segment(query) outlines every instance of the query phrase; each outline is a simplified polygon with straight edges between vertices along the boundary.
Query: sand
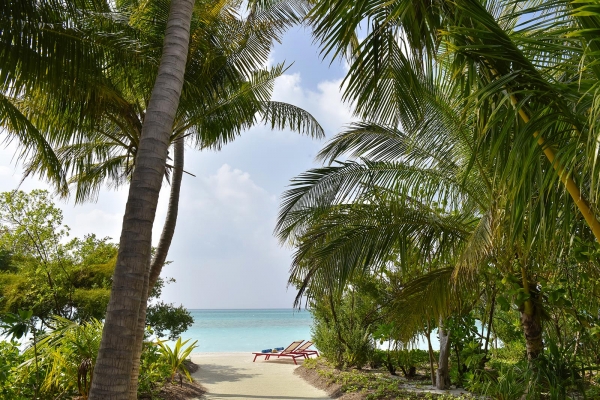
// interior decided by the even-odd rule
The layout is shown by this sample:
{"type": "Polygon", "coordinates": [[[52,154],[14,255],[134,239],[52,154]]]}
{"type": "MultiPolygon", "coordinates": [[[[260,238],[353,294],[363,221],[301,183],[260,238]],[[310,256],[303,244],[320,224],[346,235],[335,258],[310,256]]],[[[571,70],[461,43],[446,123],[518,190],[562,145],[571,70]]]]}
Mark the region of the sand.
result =
{"type": "MultiPolygon", "coordinates": [[[[273,359],[266,361],[261,356],[254,362],[252,353],[201,353],[192,355],[192,360],[199,365],[199,369],[191,375],[208,391],[203,398],[211,399],[330,399],[325,391],[315,388],[293,373],[296,366],[291,359],[273,359]]],[[[303,362],[297,359],[299,365],[303,362]]]]}

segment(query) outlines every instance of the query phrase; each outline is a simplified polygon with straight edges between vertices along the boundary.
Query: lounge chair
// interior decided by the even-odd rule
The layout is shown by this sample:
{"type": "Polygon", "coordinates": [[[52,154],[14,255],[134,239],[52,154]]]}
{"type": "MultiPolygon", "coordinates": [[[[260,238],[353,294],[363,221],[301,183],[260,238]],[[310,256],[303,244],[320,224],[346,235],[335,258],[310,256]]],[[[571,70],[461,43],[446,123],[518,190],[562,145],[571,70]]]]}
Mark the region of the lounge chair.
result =
{"type": "Polygon", "coordinates": [[[310,355],[314,355],[319,356],[319,354],[317,350],[308,350],[308,348],[312,346],[314,342],[308,341],[304,343],[295,350],[293,352],[297,354],[302,354],[306,357],[304,358],[309,358],[310,355]]]}
{"type": "Polygon", "coordinates": [[[269,353],[257,352],[251,353],[255,355],[253,362],[255,362],[258,356],[265,356],[265,361],[270,359],[271,356],[277,356],[277,358],[282,357],[291,357],[297,366],[296,358],[306,358],[306,354],[297,353],[293,352],[298,349],[304,340],[298,340],[300,341],[295,341],[282,351],[274,353],[269,353]]]}

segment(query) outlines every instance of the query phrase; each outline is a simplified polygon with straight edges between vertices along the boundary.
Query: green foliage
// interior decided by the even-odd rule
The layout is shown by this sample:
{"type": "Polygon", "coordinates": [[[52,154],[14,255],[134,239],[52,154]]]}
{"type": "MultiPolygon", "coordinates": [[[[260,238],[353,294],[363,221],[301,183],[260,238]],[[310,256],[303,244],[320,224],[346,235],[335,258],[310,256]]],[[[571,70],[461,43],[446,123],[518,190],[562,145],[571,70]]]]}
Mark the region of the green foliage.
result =
{"type": "Polygon", "coordinates": [[[16,313],[5,313],[0,315],[0,327],[2,335],[10,336],[12,340],[16,339],[20,339],[28,334],[28,333],[32,327],[32,323],[31,319],[34,311],[28,310],[20,310],[16,313]]]}
{"type": "Polygon", "coordinates": [[[0,341],[0,398],[5,399],[24,400],[34,398],[35,376],[23,374],[20,365],[25,362],[26,358],[19,349],[18,342],[0,341]]]}
{"type": "Polygon", "coordinates": [[[490,379],[485,388],[482,392],[494,399],[501,400],[509,400],[522,398],[522,396],[527,392],[527,379],[528,373],[527,368],[524,369],[522,363],[521,365],[505,366],[499,370],[497,379],[490,379]]]}
{"type": "Polygon", "coordinates": [[[170,377],[171,381],[177,373],[183,374],[190,381],[192,381],[190,374],[184,362],[191,353],[197,346],[195,341],[186,347],[184,346],[189,342],[190,338],[182,342],[181,338],[178,338],[173,349],[159,340],[158,344],[162,355],[168,366],[169,366],[170,377]]]}
{"type": "MultiPolygon", "coordinates": [[[[37,190],[28,194],[20,191],[0,193],[0,311],[16,315],[22,310],[32,310],[33,317],[45,324],[53,315],[81,322],[104,318],[109,298],[118,247],[108,238],[99,238],[92,234],[63,243],[68,233],[68,227],[62,225],[62,211],[54,205],[48,192],[37,190]]],[[[170,338],[175,338],[188,329],[193,320],[186,308],[160,302],[149,307],[147,323],[160,337],[168,330],[170,338]]],[[[164,284],[175,281],[159,279],[152,295],[158,297],[164,284]]]]}
{"type": "Polygon", "coordinates": [[[355,367],[360,368],[367,364],[372,357],[375,347],[375,342],[371,334],[371,328],[377,316],[376,305],[370,297],[356,290],[349,290],[343,298],[330,301],[315,302],[312,308],[313,321],[312,336],[315,345],[325,357],[335,362],[338,366],[355,367]]]}
{"type": "MultiPolygon", "coordinates": [[[[21,351],[16,342],[0,341],[0,398],[23,400],[37,397],[41,400],[64,399],[87,395],[90,387],[92,374],[101,339],[103,326],[101,322],[93,319],[80,324],[56,316],[49,323],[52,328],[38,335],[36,342],[30,342],[25,351],[21,351]]],[[[142,395],[157,393],[164,384],[178,372],[189,378],[189,374],[185,368],[183,361],[195,347],[194,344],[185,347],[186,342],[179,339],[173,350],[162,343],[145,342],[142,354],[138,392],[142,395]]]]}
{"type": "Polygon", "coordinates": [[[304,366],[309,369],[315,370],[321,378],[325,380],[328,384],[334,383],[340,385],[340,389],[342,393],[351,393],[356,392],[371,400],[384,399],[400,399],[415,400],[419,399],[446,400],[472,399],[472,396],[461,396],[443,395],[420,392],[403,389],[401,386],[402,380],[379,373],[368,372],[357,370],[340,371],[335,369],[331,364],[316,359],[305,361],[304,366]]]}
{"type": "Polygon", "coordinates": [[[87,395],[91,382],[91,377],[99,348],[103,325],[100,321],[93,319],[80,325],[66,319],[55,317],[52,323],[54,329],[43,334],[37,345],[30,346],[24,354],[29,358],[26,364],[32,371],[38,363],[40,368],[43,372],[43,378],[41,388],[41,393],[49,397],[59,393],[87,395]]]}
{"type": "Polygon", "coordinates": [[[163,385],[171,376],[171,368],[164,358],[161,348],[157,342],[144,342],[143,347],[140,364],[140,371],[138,381],[138,396],[151,396],[155,393],[158,392],[163,385]]]}
{"type": "Polygon", "coordinates": [[[188,310],[181,305],[177,308],[172,304],[167,304],[162,301],[151,305],[147,308],[146,324],[150,326],[157,337],[163,337],[167,331],[169,340],[174,340],[189,328],[194,322],[193,318],[188,310]]]}
{"type": "Polygon", "coordinates": [[[62,225],[62,212],[54,204],[48,192],[37,190],[28,194],[21,191],[1,193],[0,200],[0,249],[10,249],[10,268],[4,268],[0,273],[0,310],[15,313],[22,309],[31,309],[35,317],[43,321],[54,315],[82,321],[91,318],[103,318],[108,296],[99,294],[103,289],[108,292],[117,249],[117,245],[110,243],[110,238],[99,239],[94,235],[89,235],[82,239],[74,239],[66,243],[64,241],[68,235],[68,227],[62,225]]]}

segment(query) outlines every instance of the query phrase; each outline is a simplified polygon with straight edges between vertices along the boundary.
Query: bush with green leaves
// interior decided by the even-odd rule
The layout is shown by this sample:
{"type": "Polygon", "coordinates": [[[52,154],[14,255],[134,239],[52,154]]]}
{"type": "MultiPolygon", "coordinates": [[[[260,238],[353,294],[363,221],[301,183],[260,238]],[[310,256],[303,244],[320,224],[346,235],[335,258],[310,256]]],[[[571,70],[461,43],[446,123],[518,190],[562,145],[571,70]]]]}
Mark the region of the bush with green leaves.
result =
{"type": "MultiPolygon", "coordinates": [[[[0,398],[20,400],[35,398],[42,400],[51,399],[70,399],[77,396],[87,396],[91,383],[91,378],[95,364],[103,328],[102,322],[93,319],[80,324],[61,317],[55,317],[48,323],[51,328],[36,336],[36,341],[28,344],[24,351],[20,350],[17,342],[0,341],[0,398]]],[[[179,338],[173,349],[163,343],[146,342],[142,351],[138,394],[151,396],[156,393],[178,372],[191,379],[189,373],[183,363],[195,347],[195,342],[187,347],[179,338]]]]}
{"type": "Polygon", "coordinates": [[[162,361],[166,363],[169,367],[170,376],[170,380],[173,380],[176,374],[180,374],[180,376],[185,376],[191,383],[192,379],[191,376],[184,362],[195,348],[197,347],[197,341],[192,342],[190,345],[186,346],[190,339],[183,341],[179,337],[173,348],[160,341],[157,342],[159,346],[162,357],[162,361]]]}
{"type": "Polygon", "coordinates": [[[337,299],[333,307],[331,302],[321,302],[315,303],[312,309],[313,320],[312,337],[316,346],[324,356],[340,366],[361,368],[371,360],[376,346],[371,333],[371,328],[377,315],[376,309],[369,297],[352,290],[341,299],[337,299]]]}
{"type": "Polygon", "coordinates": [[[0,341],[0,398],[4,399],[25,400],[35,398],[35,389],[36,383],[34,375],[26,374],[21,374],[20,365],[25,362],[26,358],[20,350],[18,342],[12,341],[0,341]]]}
{"type": "Polygon", "coordinates": [[[170,377],[171,373],[171,367],[165,360],[160,348],[157,342],[144,342],[140,363],[140,369],[138,381],[138,397],[151,397],[159,391],[170,377]]]}
{"type": "MultiPolygon", "coordinates": [[[[74,238],[68,241],[69,227],[63,224],[63,212],[53,203],[51,195],[47,191],[35,190],[29,193],[18,191],[0,193],[0,312],[16,314],[21,310],[31,310],[33,317],[44,326],[54,315],[79,322],[104,319],[109,298],[118,247],[109,237],[99,238],[92,233],[82,238],[74,238]]],[[[149,305],[147,323],[158,336],[168,335],[173,340],[189,328],[193,321],[190,313],[182,306],[159,302],[149,305]]],[[[163,286],[175,280],[160,278],[149,296],[153,300],[159,299],[163,286]]]]}
{"type": "Polygon", "coordinates": [[[175,340],[192,325],[194,321],[189,311],[182,305],[176,307],[172,304],[168,304],[161,301],[148,307],[146,318],[146,324],[151,327],[154,334],[157,337],[161,338],[166,336],[170,340],[175,340]]]}

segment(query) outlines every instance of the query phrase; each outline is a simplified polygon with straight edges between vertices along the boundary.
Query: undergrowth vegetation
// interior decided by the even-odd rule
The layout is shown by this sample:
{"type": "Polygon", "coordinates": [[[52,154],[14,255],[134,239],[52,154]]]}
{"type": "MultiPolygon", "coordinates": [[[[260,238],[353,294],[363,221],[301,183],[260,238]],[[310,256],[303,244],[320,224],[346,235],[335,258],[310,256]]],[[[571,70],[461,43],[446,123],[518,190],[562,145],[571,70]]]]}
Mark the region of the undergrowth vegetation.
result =
{"type": "MultiPolygon", "coordinates": [[[[554,327],[544,332],[544,351],[534,360],[527,360],[527,343],[522,333],[519,308],[499,301],[494,303],[491,311],[488,304],[477,305],[461,314],[445,318],[444,327],[448,333],[448,388],[462,388],[472,394],[500,400],[517,399],[537,400],[541,399],[600,398],[600,374],[598,368],[598,343],[589,332],[582,332],[577,319],[563,307],[559,312],[548,310],[548,318],[556,322],[554,327]]],[[[393,301],[399,295],[388,283],[375,276],[368,279],[364,276],[352,283],[341,297],[332,302],[326,296],[311,303],[314,320],[312,338],[326,360],[319,372],[326,380],[340,384],[343,392],[363,392],[371,398],[389,398],[411,387],[428,388],[435,387],[441,363],[441,352],[433,349],[439,335],[439,323],[424,316],[417,325],[411,327],[401,319],[404,314],[393,301]]],[[[388,271],[387,276],[392,282],[399,277],[388,271]]],[[[312,360],[305,365],[313,369],[318,365],[312,360]]],[[[581,301],[581,297],[572,295],[574,302],[581,301]]]]}
{"type": "MultiPolygon", "coordinates": [[[[41,399],[71,399],[76,397],[87,398],[100,341],[103,324],[98,321],[80,324],[62,319],[55,321],[54,329],[41,333],[35,342],[31,341],[26,346],[25,351],[20,350],[23,345],[16,341],[0,341],[0,398],[18,400],[41,399]]],[[[142,352],[138,394],[140,398],[155,398],[165,384],[172,381],[179,373],[181,379],[186,378],[191,380],[184,361],[195,347],[194,344],[187,346],[181,343],[173,349],[161,342],[146,341],[142,352]]]]}
{"type": "MultiPolygon", "coordinates": [[[[87,235],[82,239],[74,238],[67,242],[69,228],[63,224],[62,212],[52,202],[49,192],[38,190],[28,194],[20,191],[0,193],[0,335],[7,340],[0,341],[0,398],[20,400],[31,399],[69,399],[79,396],[85,399],[89,391],[102,335],[103,323],[112,282],[111,278],[118,248],[109,238],[100,239],[93,235],[87,235]]],[[[183,362],[195,346],[178,341],[173,350],[166,343],[150,341],[151,337],[166,337],[175,341],[194,321],[185,307],[160,302],[150,305],[146,322],[147,332],[142,355],[138,391],[140,397],[153,398],[166,383],[179,375],[183,378],[190,377],[183,362]]],[[[172,279],[159,279],[150,296],[154,300],[159,298],[162,290],[172,279]]]]}
{"type": "Polygon", "coordinates": [[[321,359],[309,359],[304,362],[303,366],[308,369],[315,370],[320,377],[328,384],[333,384],[340,385],[340,391],[344,393],[361,393],[367,400],[390,399],[405,399],[407,400],[426,399],[444,400],[471,399],[475,398],[467,394],[455,396],[454,395],[429,393],[420,390],[422,385],[415,384],[411,387],[407,387],[406,380],[399,379],[391,376],[380,371],[351,369],[347,370],[337,370],[334,365],[321,359]]]}

